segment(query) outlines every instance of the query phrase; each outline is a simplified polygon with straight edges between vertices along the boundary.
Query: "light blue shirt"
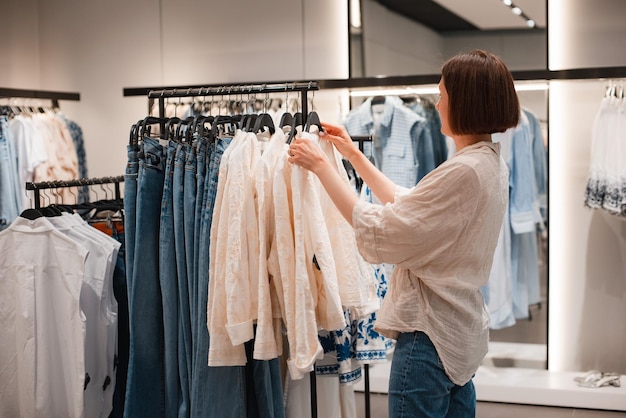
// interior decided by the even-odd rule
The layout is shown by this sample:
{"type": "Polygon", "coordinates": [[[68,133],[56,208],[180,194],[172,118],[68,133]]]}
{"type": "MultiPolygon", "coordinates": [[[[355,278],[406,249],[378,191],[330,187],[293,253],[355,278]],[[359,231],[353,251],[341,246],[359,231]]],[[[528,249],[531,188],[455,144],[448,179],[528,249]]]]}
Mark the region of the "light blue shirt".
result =
{"type": "Polygon", "coordinates": [[[345,127],[350,135],[375,135],[374,144],[364,143],[364,154],[373,157],[376,165],[386,176],[396,184],[406,188],[413,187],[419,180],[418,175],[419,161],[417,144],[424,139],[426,123],[426,119],[418,115],[403,105],[401,99],[393,96],[385,96],[384,110],[377,133],[372,112],[372,98],[368,99],[361,105],[349,113],[345,122],[345,127]]]}

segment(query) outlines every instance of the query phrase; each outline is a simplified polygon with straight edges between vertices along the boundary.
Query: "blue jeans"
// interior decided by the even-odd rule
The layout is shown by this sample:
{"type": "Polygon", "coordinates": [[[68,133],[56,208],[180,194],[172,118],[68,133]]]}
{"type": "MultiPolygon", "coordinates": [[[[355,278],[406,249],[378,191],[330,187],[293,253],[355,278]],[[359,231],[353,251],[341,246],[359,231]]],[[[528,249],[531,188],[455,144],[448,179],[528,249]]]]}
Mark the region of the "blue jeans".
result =
{"type": "Polygon", "coordinates": [[[164,159],[162,147],[156,139],[144,138],[140,153],[139,171],[137,184],[136,231],[133,270],[129,286],[129,321],[130,343],[129,366],[124,416],[129,418],[142,417],[164,417],[164,396],[163,323],[161,293],[158,270],[160,206],[162,198],[164,178],[164,159]]]}
{"type": "MultiPolygon", "coordinates": [[[[127,283],[127,288],[130,284],[133,272],[135,241],[136,217],[137,181],[139,166],[138,154],[139,152],[139,146],[135,145],[127,145],[128,162],[125,171],[124,194],[124,209],[125,239],[125,259],[127,283]]],[[[126,289],[128,294],[130,289],[126,289]]]]}
{"type": "Polygon", "coordinates": [[[0,117],[0,219],[5,220],[0,225],[0,230],[4,229],[20,215],[22,203],[21,195],[25,192],[25,185],[19,185],[18,182],[19,177],[17,167],[17,157],[14,144],[10,134],[8,121],[6,117],[0,117]]]}
{"type": "Polygon", "coordinates": [[[393,356],[389,386],[389,418],[408,418],[412,417],[429,418],[466,418],[475,416],[476,404],[476,395],[473,383],[471,380],[463,386],[454,385],[447,376],[436,350],[429,337],[424,332],[401,333],[398,338],[393,356]]]}
{"type": "Polygon", "coordinates": [[[194,383],[192,389],[192,403],[191,416],[201,418],[246,418],[246,376],[245,367],[241,366],[233,367],[208,367],[209,334],[207,328],[207,302],[209,278],[208,274],[209,258],[209,238],[212,216],[216,193],[220,161],[229,141],[221,139],[207,147],[206,160],[206,174],[204,185],[199,245],[198,272],[198,315],[195,335],[198,340],[194,366],[194,383]]]}
{"type": "Polygon", "coordinates": [[[113,398],[113,408],[109,418],[119,418],[123,417],[125,395],[129,356],[128,299],[125,260],[125,233],[118,233],[117,229],[113,227],[113,233],[112,237],[122,244],[118,252],[113,278],[113,289],[115,298],[118,303],[118,320],[117,343],[117,361],[115,386],[113,398]]]}
{"type": "MultiPolygon", "coordinates": [[[[194,256],[195,228],[197,183],[196,172],[197,156],[195,144],[187,147],[187,153],[185,162],[183,183],[184,185],[184,200],[183,204],[184,212],[184,218],[185,254],[187,269],[187,278],[189,293],[189,306],[191,322],[192,325],[196,308],[197,300],[197,284],[196,275],[197,269],[194,256]]],[[[193,333],[191,333],[192,348],[193,346],[193,333]]],[[[193,357],[190,357],[189,364],[191,365],[193,357]]]]}
{"type": "Polygon", "coordinates": [[[206,174],[206,165],[208,148],[207,140],[203,138],[199,138],[196,150],[196,201],[194,219],[194,225],[193,264],[194,268],[193,273],[193,282],[194,282],[192,299],[194,303],[191,307],[192,333],[193,371],[192,385],[195,382],[197,365],[197,361],[205,362],[206,358],[199,358],[198,353],[198,343],[199,301],[199,289],[198,285],[199,281],[199,246],[201,234],[200,229],[203,210],[203,204],[206,204],[204,190],[204,186],[206,174]]]}
{"type": "Polygon", "coordinates": [[[187,416],[189,412],[189,392],[191,376],[191,332],[189,300],[189,285],[187,275],[185,236],[184,199],[184,175],[185,161],[188,144],[178,144],[174,168],[173,181],[173,207],[174,229],[174,239],[177,257],[176,256],[179,301],[179,311],[178,352],[181,395],[179,410],[179,417],[187,416]]]}
{"type": "Polygon", "coordinates": [[[168,238],[161,240],[159,251],[159,280],[162,294],[164,341],[165,409],[165,417],[174,417],[178,416],[180,383],[178,352],[179,313],[178,308],[178,291],[176,255],[174,236],[173,198],[172,185],[177,145],[173,142],[169,142],[167,150],[166,165],[162,199],[161,203],[160,236],[168,238]]]}

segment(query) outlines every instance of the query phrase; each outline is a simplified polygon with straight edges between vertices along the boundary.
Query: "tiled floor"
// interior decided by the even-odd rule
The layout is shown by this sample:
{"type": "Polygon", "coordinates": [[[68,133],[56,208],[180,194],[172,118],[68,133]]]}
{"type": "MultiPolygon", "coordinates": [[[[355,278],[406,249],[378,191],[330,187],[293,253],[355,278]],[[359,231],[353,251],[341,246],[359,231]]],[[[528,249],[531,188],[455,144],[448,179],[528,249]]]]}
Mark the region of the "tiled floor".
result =
{"type": "MultiPolygon", "coordinates": [[[[622,418],[626,417],[626,412],[579,409],[536,406],[511,404],[482,402],[478,402],[477,409],[476,418],[545,418],[622,418]]],[[[389,418],[387,407],[387,396],[380,394],[371,394],[370,403],[370,418],[389,418]]],[[[356,393],[357,413],[357,418],[366,418],[365,412],[364,397],[363,393],[356,393]]]]}

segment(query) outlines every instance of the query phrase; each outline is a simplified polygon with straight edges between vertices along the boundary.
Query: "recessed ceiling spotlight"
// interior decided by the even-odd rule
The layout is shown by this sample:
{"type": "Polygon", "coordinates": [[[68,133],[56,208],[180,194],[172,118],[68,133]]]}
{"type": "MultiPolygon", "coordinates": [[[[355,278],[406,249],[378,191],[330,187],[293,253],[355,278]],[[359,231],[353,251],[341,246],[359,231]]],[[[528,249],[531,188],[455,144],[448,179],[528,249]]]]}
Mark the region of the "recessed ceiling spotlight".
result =
{"type": "Polygon", "coordinates": [[[531,28],[534,28],[536,24],[534,20],[530,19],[528,21],[527,19],[526,25],[531,28]]]}
{"type": "Polygon", "coordinates": [[[512,4],[512,0],[502,0],[503,3],[507,6],[511,6],[512,4]]]}
{"type": "Polygon", "coordinates": [[[518,16],[522,14],[522,10],[518,7],[513,7],[511,10],[513,14],[518,15],[518,16]]]}

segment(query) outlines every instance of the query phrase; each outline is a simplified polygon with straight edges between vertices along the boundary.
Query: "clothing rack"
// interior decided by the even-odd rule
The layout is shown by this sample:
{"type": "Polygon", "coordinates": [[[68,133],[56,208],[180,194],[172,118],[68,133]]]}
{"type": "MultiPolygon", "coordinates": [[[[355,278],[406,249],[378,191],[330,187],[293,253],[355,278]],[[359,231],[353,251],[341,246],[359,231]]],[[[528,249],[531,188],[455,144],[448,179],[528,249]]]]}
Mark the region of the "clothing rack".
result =
{"type": "Polygon", "coordinates": [[[58,108],[58,101],[63,100],[80,101],[80,93],[38,90],[37,90],[6,88],[0,88],[0,98],[21,98],[44,99],[52,100],[53,106],[58,108]]]}
{"type": "Polygon", "coordinates": [[[114,177],[109,177],[93,178],[69,180],[62,180],[42,182],[26,182],[26,190],[30,190],[34,192],[35,201],[34,203],[35,209],[40,209],[41,206],[40,201],[40,190],[45,189],[52,189],[69,187],[86,186],[105,184],[114,184],[115,196],[116,201],[121,199],[120,183],[124,183],[125,176],[121,175],[114,177]]]}
{"type": "MultiPolygon", "coordinates": [[[[311,91],[320,90],[319,81],[284,81],[286,82],[250,83],[242,83],[218,85],[196,85],[163,87],[124,88],[123,93],[124,97],[131,96],[143,96],[147,95],[150,100],[158,100],[159,118],[165,118],[165,104],[167,99],[174,98],[215,96],[263,94],[264,93],[282,93],[299,92],[301,97],[301,108],[304,115],[308,114],[307,92],[311,91]]],[[[161,122],[161,128],[163,132],[165,129],[165,122],[161,122]]]]}
{"type": "MultiPolygon", "coordinates": [[[[172,98],[215,96],[239,95],[300,92],[301,98],[301,107],[303,116],[308,114],[308,105],[307,96],[309,91],[319,90],[319,83],[316,81],[307,81],[303,82],[256,83],[203,86],[193,86],[173,87],[161,89],[147,89],[148,99],[158,99],[159,119],[165,120],[165,103],[167,99],[172,98]]],[[[317,418],[317,393],[315,368],[310,374],[311,412],[312,418],[317,418]]],[[[142,92],[141,89],[124,89],[124,96],[135,96],[142,92]]],[[[165,132],[165,122],[161,122],[161,132],[165,132]]],[[[142,94],[146,93],[145,89],[142,94]]]]}

